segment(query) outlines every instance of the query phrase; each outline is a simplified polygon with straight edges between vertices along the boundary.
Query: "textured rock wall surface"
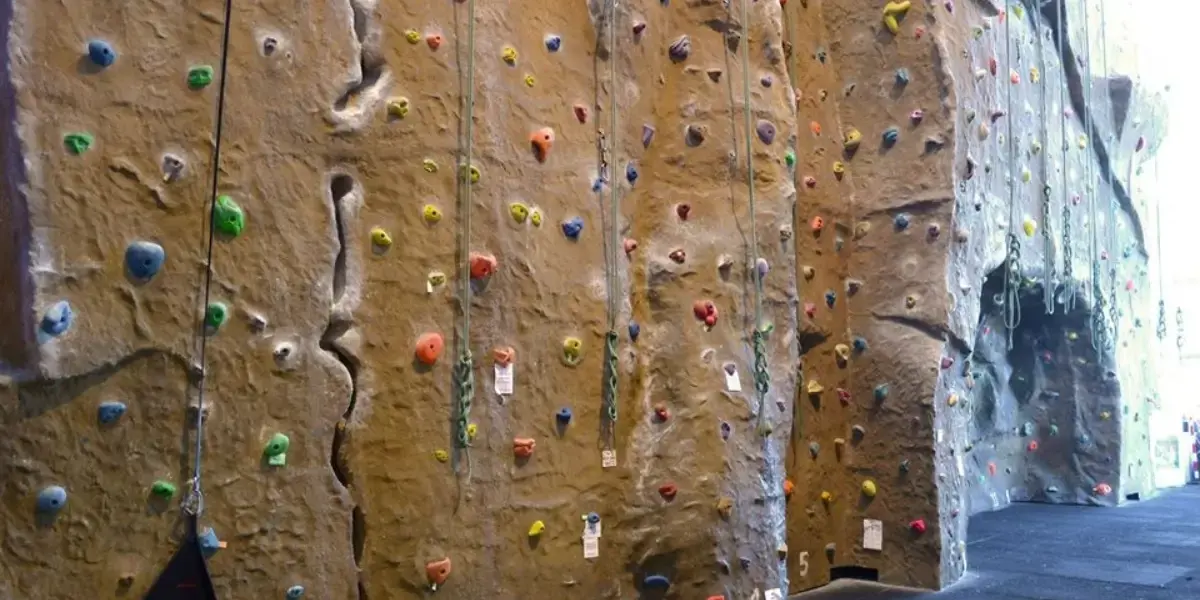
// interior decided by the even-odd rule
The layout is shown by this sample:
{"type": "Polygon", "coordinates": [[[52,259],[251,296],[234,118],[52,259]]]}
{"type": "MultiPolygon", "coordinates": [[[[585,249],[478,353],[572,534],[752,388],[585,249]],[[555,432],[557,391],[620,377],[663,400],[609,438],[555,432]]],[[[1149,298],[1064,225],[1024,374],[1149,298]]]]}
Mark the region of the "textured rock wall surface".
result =
{"type": "Polygon", "coordinates": [[[192,443],[188,406],[198,408],[200,373],[204,373],[203,525],[227,543],[208,560],[221,597],[277,597],[298,584],[313,598],[419,598],[428,594],[426,564],[449,557],[453,572],[436,593],[445,598],[588,597],[633,598],[651,574],[670,578],[673,598],[750,593],[785,586],[784,466],[797,352],[791,149],[797,125],[779,3],[752,2],[748,19],[716,2],[623,2],[614,21],[604,3],[480,2],[472,19],[465,3],[354,2],[234,3],[218,191],[241,205],[245,230],[219,234],[212,253],[210,301],[225,306],[224,323],[204,303],[209,204],[223,17],[221,2],[13,3],[7,21],[10,136],[6,139],[5,268],[16,294],[5,298],[4,362],[11,375],[3,405],[0,594],[6,597],[141,597],[176,547],[180,499],[190,490],[192,443]],[[469,251],[493,254],[499,267],[475,288],[467,332],[458,298],[465,217],[454,165],[464,161],[464,89],[474,91],[469,251]],[[601,468],[601,394],[610,296],[619,334],[617,467],[601,468]],[[463,339],[475,358],[470,455],[454,447],[452,371],[463,339]],[[755,257],[771,267],[761,296],[770,393],[761,409],[754,378],[755,257]],[[127,269],[126,248],[137,240],[162,245],[166,261],[147,282],[130,276],[155,262],[141,254],[127,269]],[[495,393],[493,349],[514,349],[514,392],[495,393]],[[65,488],[68,503],[50,521],[35,513],[36,497],[50,485],[65,488]],[[432,367],[414,357],[417,339],[428,332],[443,335],[445,349],[432,367]],[[581,514],[601,517],[599,557],[584,559],[581,514]],[[553,149],[539,162],[529,146],[541,128],[553,129],[553,149]],[[117,54],[110,66],[88,59],[91,40],[105,40],[117,54]],[[263,454],[277,433],[289,437],[285,466],[263,454]],[[188,72],[199,64],[216,68],[212,82],[189,89],[188,72]],[[98,423],[101,403],[120,401],[127,412],[108,424],[98,423]],[[514,457],[514,438],[536,439],[532,457],[514,457]],[[755,211],[747,189],[747,137],[753,154],[755,211]],[[617,223],[607,219],[611,186],[621,199],[617,223]],[[581,342],[581,361],[566,360],[567,339],[581,342]],[[156,480],[177,487],[169,500],[152,492],[156,480]],[[726,366],[737,368],[741,391],[726,385],[726,366]],[[576,217],[584,226],[574,242],[565,235],[576,217]],[[574,412],[565,429],[555,416],[562,407],[574,412]],[[473,89],[466,78],[468,55],[475,56],[473,89]],[[73,322],[62,321],[61,301],[69,302],[73,322]],[[708,328],[704,301],[718,309],[708,328]]]}

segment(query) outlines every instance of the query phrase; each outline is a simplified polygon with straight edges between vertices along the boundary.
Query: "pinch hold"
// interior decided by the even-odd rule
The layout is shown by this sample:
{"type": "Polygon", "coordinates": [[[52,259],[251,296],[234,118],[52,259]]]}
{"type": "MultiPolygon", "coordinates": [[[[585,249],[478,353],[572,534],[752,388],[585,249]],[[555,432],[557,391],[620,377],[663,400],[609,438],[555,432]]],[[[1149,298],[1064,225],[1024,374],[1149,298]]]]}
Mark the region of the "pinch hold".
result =
{"type": "Polygon", "coordinates": [[[513,453],[518,458],[529,458],[534,452],[536,445],[535,439],[531,438],[514,438],[513,443],[513,453]]]}
{"type": "Polygon", "coordinates": [[[530,143],[536,159],[543,164],[548,157],[555,138],[553,129],[546,127],[538,130],[530,134],[530,143]]]}
{"type": "Polygon", "coordinates": [[[892,34],[899,34],[899,22],[911,7],[911,1],[906,0],[902,2],[890,2],[886,4],[883,10],[882,19],[884,24],[892,34]]]}
{"type": "Polygon", "coordinates": [[[432,561],[426,564],[425,569],[426,577],[431,589],[436,590],[438,585],[443,585],[451,574],[452,566],[451,558],[447,557],[436,561],[432,561]]]}

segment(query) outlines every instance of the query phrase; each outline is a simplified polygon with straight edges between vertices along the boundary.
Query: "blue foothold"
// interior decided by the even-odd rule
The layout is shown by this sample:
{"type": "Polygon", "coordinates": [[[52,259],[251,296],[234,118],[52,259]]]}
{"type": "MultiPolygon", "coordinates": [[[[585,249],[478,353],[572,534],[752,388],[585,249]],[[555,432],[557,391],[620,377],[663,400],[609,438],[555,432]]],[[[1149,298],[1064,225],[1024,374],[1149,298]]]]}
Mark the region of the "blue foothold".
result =
{"type": "Polygon", "coordinates": [[[221,547],[221,543],[215,532],[212,528],[206,528],[203,532],[199,534],[198,541],[202,552],[206,557],[215,554],[221,547]]]}
{"type": "Polygon", "coordinates": [[[640,334],[640,325],[635,321],[631,321],[628,327],[629,335],[631,342],[636,342],[640,334]]]}
{"type": "Polygon", "coordinates": [[[151,279],[158,273],[165,261],[165,252],[161,245],[147,241],[133,241],[127,248],[125,254],[125,263],[128,273],[137,280],[146,281],[151,279]]]}
{"type": "Polygon", "coordinates": [[[562,230],[565,236],[572,240],[577,240],[583,229],[584,224],[582,218],[578,217],[574,217],[562,223],[562,230]]]}
{"type": "Polygon", "coordinates": [[[604,182],[603,178],[599,177],[593,181],[592,186],[592,192],[600,192],[603,188],[604,182]]]}
{"type": "Polygon", "coordinates": [[[58,512],[66,505],[67,499],[67,492],[62,486],[49,486],[40,491],[37,497],[36,506],[38,512],[44,514],[54,514],[58,512]]]}
{"type": "Polygon", "coordinates": [[[94,40],[88,43],[88,56],[91,61],[98,66],[107,67],[113,64],[117,57],[117,53],[107,42],[100,40],[94,40]]]}
{"type": "Polygon", "coordinates": [[[127,408],[124,403],[117,401],[107,401],[101,403],[98,408],[98,419],[101,424],[110,424],[120,419],[125,413],[127,408]]]}
{"type": "Polygon", "coordinates": [[[897,214],[894,220],[894,225],[897,230],[903,230],[907,229],[910,224],[911,220],[909,216],[905,213],[897,214]]]}
{"type": "Polygon", "coordinates": [[[570,408],[566,407],[561,407],[556,414],[556,420],[560,423],[564,425],[569,424],[572,419],[573,414],[570,408]]]}
{"type": "Polygon", "coordinates": [[[886,384],[878,384],[874,389],[874,396],[876,400],[881,402],[887,399],[890,393],[890,387],[886,384]]]}
{"type": "Polygon", "coordinates": [[[587,516],[587,523],[594,525],[600,523],[600,516],[595,512],[590,512],[587,516]]]}
{"type": "Polygon", "coordinates": [[[862,337],[856,337],[853,341],[853,347],[855,351],[860,353],[865,352],[868,348],[868,343],[866,339],[862,337]]]}
{"type": "Polygon", "coordinates": [[[560,36],[556,35],[548,35],[545,39],[545,45],[548,51],[553,52],[557,52],[561,47],[562,40],[560,36]]]}
{"type": "Polygon", "coordinates": [[[825,300],[828,307],[832,308],[835,304],[837,298],[837,294],[832,290],[828,290],[825,294],[825,300]]]}
{"type": "Polygon", "coordinates": [[[628,181],[631,185],[635,184],[636,180],[638,179],[639,173],[634,163],[632,162],[627,163],[626,170],[626,177],[628,181]]]}
{"type": "Polygon", "coordinates": [[[305,591],[304,587],[300,585],[292,585],[286,592],[286,598],[289,600],[295,600],[300,598],[304,595],[305,591]]]}
{"type": "Polygon", "coordinates": [[[890,147],[898,141],[899,133],[899,129],[895,127],[888,127],[883,134],[883,140],[884,144],[890,147]]]}
{"type": "Polygon", "coordinates": [[[643,588],[669,588],[671,584],[669,579],[662,575],[652,575],[644,578],[643,583],[643,588]]]}
{"type": "Polygon", "coordinates": [[[70,327],[73,321],[73,312],[69,303],[65,300],[61,300],[50,307],[44,314],[41,323],[41,328],[44,333],[50,336],[59,336],[66,332],[70,327]]]}

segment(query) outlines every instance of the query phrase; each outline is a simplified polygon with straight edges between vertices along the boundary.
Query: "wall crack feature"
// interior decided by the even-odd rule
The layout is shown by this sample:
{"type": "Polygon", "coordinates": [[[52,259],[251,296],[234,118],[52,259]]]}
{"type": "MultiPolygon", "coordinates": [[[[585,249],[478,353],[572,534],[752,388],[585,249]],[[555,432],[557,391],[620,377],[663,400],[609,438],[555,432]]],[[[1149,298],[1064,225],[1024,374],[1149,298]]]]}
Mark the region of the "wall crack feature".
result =
{"type": "Polygon", "coordinates": [[[898,324],[915,330],[934,340],[942,342],[949,342],[952,348],[964,354],[970,354],[972,350],[970,345],[964,340],[949,330],[946,326],[932,324],[918,318],[872,312],[872,317],[878,320],[898,324]]]}
{"type": "Polygon", "coordinates": [[[391,74],[387,67],[382,44],[382,30],[375,0],[349,0],[354,46],[358,53],[357,65],[353,67],[345,90],[333,103],[331,115],[336,132],[342,133],[360,130],[370,122],[372,113],[379,108],[391,83],[391,74]]]}

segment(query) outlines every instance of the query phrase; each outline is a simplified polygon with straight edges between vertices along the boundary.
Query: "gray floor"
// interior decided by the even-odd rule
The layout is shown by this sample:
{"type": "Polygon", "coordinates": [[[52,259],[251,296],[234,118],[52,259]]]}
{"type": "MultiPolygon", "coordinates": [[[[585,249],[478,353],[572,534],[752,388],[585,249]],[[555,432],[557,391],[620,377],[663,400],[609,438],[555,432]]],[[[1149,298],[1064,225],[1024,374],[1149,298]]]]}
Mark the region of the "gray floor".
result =
{"type": "Polygon", "coordinates": [[[1200,485],[1165,491],[1155,498],[1116,508],[1019,504],[1001,511],[976,516],[970,521],[968,555],[970,572],[961,582],[939,593],[892,590],[844,581],[794,597],[803,600],[1200,600],[1200,485]]]}

